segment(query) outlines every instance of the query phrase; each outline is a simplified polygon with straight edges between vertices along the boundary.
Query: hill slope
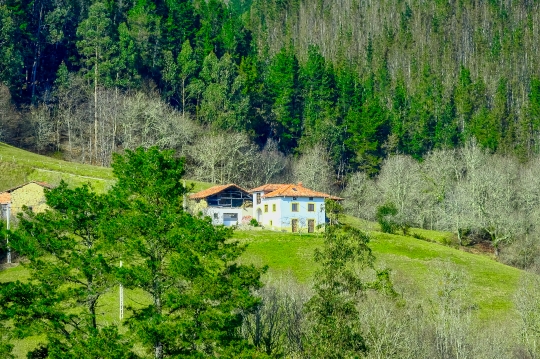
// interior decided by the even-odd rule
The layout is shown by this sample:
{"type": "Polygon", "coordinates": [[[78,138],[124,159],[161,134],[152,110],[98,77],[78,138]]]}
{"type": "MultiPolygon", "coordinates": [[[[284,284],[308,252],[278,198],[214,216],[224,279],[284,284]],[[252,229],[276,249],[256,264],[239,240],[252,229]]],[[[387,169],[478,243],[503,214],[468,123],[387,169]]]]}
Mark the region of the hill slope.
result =
{"type": "MultiPolygon", "coordinates": [[[[428,306],[437,295],[439,289],[440,273],[449,264],[453,270],[462,273],[463,285],[471,298],[467,299],[473,309],[472,315],[476,322],[482,325],[492,325],[515,317],[513,297],[524,273],[517,269],[501,264],[486,256],[468,253],[436,243],[420,240],[412,237],[386,234],[376,231],[376,226],[368,223],[360,225],[364,230],[368,230],[372,238],[370,245],[377,260],[376,265],[380,268],[391,268],[394,285],[408,303],[418,303],[428,306]]],[[[240,260],[245,263],[252,263],[258,266],[269,265],[269,270],[267,276],[271,278],[292,277],[302,285],[309,285],[317,268],[313,260],[314,249],[323,245],[322,235],[284,233],[262,230],[250,231],[235,231],[234,238],[249,246],[240,260]]],[[[110,323],[117,323],[118,304],[118,291],[113,290],[103,298],[101,320],[110,323]]],[[[0,271],[0,282],[18,280],[27,281],[28,275],[26,268],[19,266],[0,271]]],[[[16,342],[15,353],[17,357],[23,358],[28,350],[35,347],[43,338],[32,337],[16,342]]],[[[143,294],[136,291],[126,291],[126,304],[137,306],[150,299],[143,294]]],[[[429,238],[437,237],[442,238],[446,233],[430,232],[429,238]]],[[[360,221],[353,221],[357,226],[360,221]]]]}
{"type": "MultiPolygon", "coordinates": [[[[524,272],[520,270],[500,263],[487,256],[468,253],[460,250],[407,236],[393,235],[369,230],[372,237],[370,245],[377,260],[377,267],[391,269],[393,281],[398,291],[402,292],[405,299],[427,303],[436,296],[439,289],[440,272],[449,266],[463,277],[463,285],[469,295],[470,304],[475,308],[473,316],[482,321],[487,321],[514,315],[513,297],[518,287],[519,281],[524,272]]],[[[269,275],[275,277],[292,275],[300,283],[310,283],[317,267],[313,260],[313,251],[324,243],[321,235],[279,233],[268,231],[237,231],[234,237],[249,245],[243,259],[249,263],[269,266],[269,275]]]]}
{"type": "MultiPolygon", "coordinates": [[[[102,167],[70,162],[65,161],[29,152],[0,142],[0,191],[2,191],[21,184],[28,181],[43,181],[51,184],[56,185],[62,180],[73,186],[78,186],[84,183],[90,183],[97,192],[104,192],[115,182],[111,168],[102,167]]],[[[198,191],[210,187],[212,184],[194,181],[187,181],[194,185],[194,191],[198,191]]]]}

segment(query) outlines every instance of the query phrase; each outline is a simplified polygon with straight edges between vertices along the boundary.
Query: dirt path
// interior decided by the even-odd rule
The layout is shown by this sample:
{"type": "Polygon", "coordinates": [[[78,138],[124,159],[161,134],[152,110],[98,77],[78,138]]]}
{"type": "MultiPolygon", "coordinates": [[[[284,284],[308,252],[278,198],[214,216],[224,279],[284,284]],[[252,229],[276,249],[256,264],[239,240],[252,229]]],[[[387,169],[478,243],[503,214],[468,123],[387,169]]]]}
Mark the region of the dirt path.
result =
{"type": "Polygon", "coordinates": [[[114,181],[111,179],[107,179],[95,177],[87,176],[83,175],[79,175],[67,172],[57,171],[53,170],[49,170],[35,167],[31,167],[35,170],[38,171],[48,172],[51,173],[55,173],[59,174],[64,175],[76,176],[82,178],[97,180],[106,181],[114,181]]]}

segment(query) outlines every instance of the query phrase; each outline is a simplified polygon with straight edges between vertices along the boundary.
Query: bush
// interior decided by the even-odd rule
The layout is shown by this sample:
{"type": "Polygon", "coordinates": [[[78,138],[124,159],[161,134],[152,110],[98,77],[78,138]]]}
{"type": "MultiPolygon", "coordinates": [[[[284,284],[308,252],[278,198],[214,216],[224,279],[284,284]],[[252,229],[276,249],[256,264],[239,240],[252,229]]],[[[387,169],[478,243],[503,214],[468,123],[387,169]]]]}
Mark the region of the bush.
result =
{"type": "Polygon", "coordinates": [[[259,222],[254,218],[252,218],[249,223],[249,225],[254,226],[252,227],[257,227],[259,226],[259,222]]]}
{"type": "Polygon", "coordinates": [[[376,217],[379,224],[383,233],[394,233],[400,228],[399,224],[395,220],[395,216],[397,215],[398,211],[394,203],[390,202],[382,205],[377,208],[376,217]]]}

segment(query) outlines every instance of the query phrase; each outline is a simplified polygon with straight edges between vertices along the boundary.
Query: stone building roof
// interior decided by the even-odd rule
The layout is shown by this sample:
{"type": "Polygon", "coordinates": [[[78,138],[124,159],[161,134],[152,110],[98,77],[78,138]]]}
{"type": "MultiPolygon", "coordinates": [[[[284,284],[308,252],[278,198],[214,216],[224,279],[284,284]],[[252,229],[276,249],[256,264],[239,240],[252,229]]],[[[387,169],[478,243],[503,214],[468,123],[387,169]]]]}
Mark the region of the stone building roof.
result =
{"type": "Polygon", "coordinates": [[[50,189],[52,189],[54,186],[45,182],[33,181],[31,181],[20,185],[6,190],[2,192],[0,192],[0,204],[4,204],[12,202],[11,201],[11,192],[12,192],[29,184],[33,183],[45,188],[50,189]]]}

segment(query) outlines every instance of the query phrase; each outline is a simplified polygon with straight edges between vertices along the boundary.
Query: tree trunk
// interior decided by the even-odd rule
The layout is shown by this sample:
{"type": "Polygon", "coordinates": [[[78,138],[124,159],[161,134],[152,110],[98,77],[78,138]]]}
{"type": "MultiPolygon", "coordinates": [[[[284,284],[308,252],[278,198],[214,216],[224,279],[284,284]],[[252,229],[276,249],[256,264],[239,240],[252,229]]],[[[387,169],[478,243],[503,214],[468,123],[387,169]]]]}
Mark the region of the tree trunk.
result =
{"type": "MultiPolygon", "coordinates": [[[[154,304],[157,315],[161,315],[162,311],[161,291],[159,279],[157,279],[161,277],[158,269],[153,273],[154,277],[154,281],[153,285],[154,293],[154,304]]],[[[163,345],[159,339],[157,339],[154,344],[155,359],[163,359],[163,345]]]]}
{"type": "Polygon", "coordinates": [[[96,61],[94,69],[94,156],[95,162],[97,165],[98,157],[97,149],[98,137],[98,118],[97,99],[98,77],[98,50],[97,47],[95,52],[96,56],[96,61]]]}
{"type": "Polygon", "coordinates": [[[42,17],[43,9],[43,4],[40,9],[39,18],[37,31],[36,38],[36,42],[35,49],[34,60],[32,68],[32,77],[31,81],[32,85],[32,95],[31,100],[32,104],[35,104],[35,89],[36,85],[37,69],[38,65],[41,54],[40,47],[40,42],[39,44],[42,17]]]}
{"type": "Polygon", "coordinates": [[[185,78],[183,78],[182,81],[182,114],[184,118],[185,116],[185,78]]]}

